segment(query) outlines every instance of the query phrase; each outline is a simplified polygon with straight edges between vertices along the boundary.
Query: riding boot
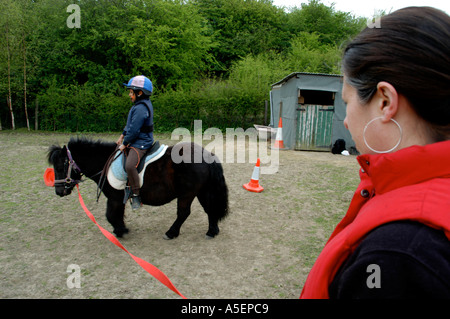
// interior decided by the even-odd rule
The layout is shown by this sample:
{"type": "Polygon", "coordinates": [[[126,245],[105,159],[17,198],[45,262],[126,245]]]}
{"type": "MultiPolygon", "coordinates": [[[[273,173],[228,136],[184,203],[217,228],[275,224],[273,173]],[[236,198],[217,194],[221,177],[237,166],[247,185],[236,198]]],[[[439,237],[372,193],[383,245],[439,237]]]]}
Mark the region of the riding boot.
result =
{"type": "Polygon", "coordinates": [[[137,171],[137,167],[141,158],[142,158],[146,150],[142,150],[134,148],[131,148],[129,152],[128,151],[128,156],[126,160],[125,168],[128,176],[129,185],[131,189],[132,193],[131,200],[132,209],[134,210],[139,209],[142,205],[141,199],[139,195],[140,187],[140,183],[139,176],[137,171]]]}

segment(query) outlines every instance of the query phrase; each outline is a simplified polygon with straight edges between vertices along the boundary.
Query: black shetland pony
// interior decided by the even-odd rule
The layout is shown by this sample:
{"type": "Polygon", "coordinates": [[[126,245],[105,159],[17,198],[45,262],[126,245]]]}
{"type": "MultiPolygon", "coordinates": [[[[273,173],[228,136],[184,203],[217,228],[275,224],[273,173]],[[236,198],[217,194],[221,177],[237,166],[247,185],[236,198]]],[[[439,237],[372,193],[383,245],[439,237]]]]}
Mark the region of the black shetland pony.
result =
{"type": "MultiPolygon", "coordinates": [[[[219,232],[218,222],[228,215],[228,190],[223,173],[222,165],[214,155],[196,144],[190,143],[189,147],[180,147],[180,154],[186,159],[186,154],[181,154],[183,150],[191,149],[190,157],[194,159],[194,152],[202,152],[201,161],[182,161],[176,164],[172,159],[171,153],[174,146],[168,148],[166,152],[161,158],[147,166],[144,177],[144,183],[140,191],[142,203],[146,205],[159,206],[169,203],[177,197],[177,219],[165,234],[164,239],[172,239],[178,236],[182,225],[190,214],[191,204],[196,196],[208,216],[209,227],[205,238],[214,238],[219,232]]],[[[115,150],[117,145],[113,143],[100,141],[94,141],[84,138],[72,138],[66,146],[62,147],[54,145],[49,148],[48,161],[54,166],[55,178],[55,191],[58,196],[68,196],[84,175],[99,184],[102,170],[111,155],[115,150]]],[[[129,232],[124,223],[125,203],[123,203],[124,191],[115,189],[110,186],[105,176],[102,190],[107,199],[106,218],[113,227],[113,231],[118,238],[129,232]]]]}

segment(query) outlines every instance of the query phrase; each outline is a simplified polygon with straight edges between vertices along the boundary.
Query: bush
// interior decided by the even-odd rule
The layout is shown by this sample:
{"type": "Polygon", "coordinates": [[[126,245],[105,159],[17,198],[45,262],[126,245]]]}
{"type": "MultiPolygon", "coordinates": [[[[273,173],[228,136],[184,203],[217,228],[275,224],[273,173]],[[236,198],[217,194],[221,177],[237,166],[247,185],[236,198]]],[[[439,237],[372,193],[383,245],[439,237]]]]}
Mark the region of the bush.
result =
{"type": "Polygon", "coordinates": [[[154,110],[155,128],[162,131],[171,131],[178,127],[184,127],[189,129],[193,129],[194,120],[202,120],[203,128],[215,127],[223,130],[229,127],[241,127],[246,128],[262,121],[264,114],[264,99],[258,91],[236,86],[230,81],[205,80],[196,82],[189,90],[180,89],[167,91],[157,96],[153,99],[154,110]]]}
{"type": "Polygon", "coordinates": [[[160,93],[154,98],[155,116],[155,128],[170,132],[177,127],[193,128],[194,120],[202,120],[203,128],[214,127],[222,129],[230,127],[240,127],[245,129],[256,124],[262,124],[264,120],[264,110],[265,100],[269,100],[269,94],[272,84],[293,72],[339,73],[340,50],[335,45],[325,45],[321,43],[317,34],[301,33],[292,41],[291,49],[284,55],[267,52],[256,56],[250,55],[233,64],[228,79],[208,79],[194,82],[192,86],[188,88],[179,87],[175,90],[171,89],[160,93]]]}
{"type": "Polygon", "coordinates": [[[125,92],[122,96],[117,96],[111,93],[106,92],[96,92],[90,87],[88,83],[82,86],[76,85],[60,88],[54,83],[42,94],[38,96],[40,108],[40,129],[44,130],[63,131],[77,132],[86,131],[94,131],[98,132],[107,131],[121,131],[125,125],[130,103],[130,102],[125,92]]]}

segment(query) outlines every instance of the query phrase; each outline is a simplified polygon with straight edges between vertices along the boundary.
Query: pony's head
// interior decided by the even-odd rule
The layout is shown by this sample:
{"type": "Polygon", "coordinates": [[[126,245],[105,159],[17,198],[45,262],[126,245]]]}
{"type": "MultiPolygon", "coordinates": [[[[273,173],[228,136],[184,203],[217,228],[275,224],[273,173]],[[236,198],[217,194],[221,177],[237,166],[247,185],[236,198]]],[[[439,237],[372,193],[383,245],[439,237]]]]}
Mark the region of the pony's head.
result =
{"type": "Polygon", "coordinates": [[[49,148],[48,155],[48,162],[54,167],[55,181],[54,185],[56,194],[62,197],[70,194],[75,186],[81,180],[82,174],[79,168],[71,156],[70,152],[66,146],[61,147],[56,145],[54,145],[49,148]]]}

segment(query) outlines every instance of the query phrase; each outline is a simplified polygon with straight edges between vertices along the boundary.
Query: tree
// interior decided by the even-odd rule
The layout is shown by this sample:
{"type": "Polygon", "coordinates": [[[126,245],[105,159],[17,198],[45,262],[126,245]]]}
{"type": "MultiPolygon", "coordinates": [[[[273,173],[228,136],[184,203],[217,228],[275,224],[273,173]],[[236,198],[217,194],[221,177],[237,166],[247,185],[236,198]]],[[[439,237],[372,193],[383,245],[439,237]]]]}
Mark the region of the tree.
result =
{"type": "MultiPolygon", "coordinates": [[[[5,58],[0,60],[0,68],[1,72],[5,76],[0,78],[0,96],[6,95],[7,106],[12,128],[16,127],[16,121],[19,121],[19,126],[23,121],[24,116],[27,128],[30,129],[28,111],[28,107],[29,89],[28,80],[33,73],[34,68],[30,66],[30,62],[34,62],[34,58],[33,49],[30,45],[37,22],[37,18],[32,10],[36,4],[26,0],[0,0],[0,9],[2,13],[0,17],[0,29],[4,30],[0,38],[1,46],[0,54],[5,58]]],[[[0,107],[0,115],[3,115],[4,111],[0,107]]],[[[6,99],[2,98],[2,102],[6,99]]],[[[0,106],[4,105],[0,102],[0,106]]]]}
{"type": "Polygon", "coordinates": [[[213,126],[239,125],[246,127],[261,116],[260,112],[272,83],[292,72],[299,71],[329,73],[340,73],[339,66],[341,44],[354,35],[365,25],[365,19],[360,19],[326,6],[315,0],[287,12],[273,5],[271,0],[76,0],[80,10],[81,28],[73,28],[67,23],[70,13],[66,10],[75,0],[0,0],[0,117],[10,122],[12,127],[29,125],[28,103],[34,96],[39,102],[40,129],[63,130],[117,130],[122,128],[130,105],[122,84],[137,74],[147,75],[155,85],[153,99],[160,118],[154,123],[163,123],[164,129],[169,130],[176,124],[191,123],[196,116],[213,126]]]}
{"type": "Polygon", "coordinates": [[[8,74],[8,92],[7,101],[10,112],[11,118],[11,124],[13,131],[15,128],[15,122],[13,109],[12,105],[11,88],[11,55],[10,36],[11,32],[10,31],[10,21],[7,20],[5,26],[6,49],[7,58],[8,74]]]}
{"type": "Polygon", "coordinates": [[[333,74],[340,74],[339,63],[341,56],[341,52],[338,46],[334,44],[323,44],[320,39],[320,34],[316,33],[300,32],[291,42],[291,47],[284,60],[285,68],[292,71],[318,73],[333,74]]]}
{"type": "Polygon", "coordinates": [[[3,47],[2,53],[6,61],[6,69],[7,79],[6,83],[7,91],[6,99],[11,121],[11,128],[14,130],[16,126],[15,124],[15,120],[12,97],[13,89],[12,87],[13,83],[13,68],[15,68],[13,58],[17,49],[17,34],[16,30],[18,23],[18,17],[19,13],[16,3],[10,0],[0,0],[0,11],[2,14],[0,22],[3,36],[2,41],[5,45],[3,47]]]}
{"type": "Polygon", "coordinates": [[[23,64],[23,92],[24,110],[27,128],[30,131],[30,126],[27,107],[27,77],[29,69],[27,67],[28,61],[26,56],[30,54],[27,48],[29,39],[32,35],[34,29],[36,16],[33,14],[31,4],[29,1],[25,0],[15,1],[19,6],[21,10],[19,18],[19,24],[18,29],[20,30],[22,58],[23,64]]]}
{"type": "Polygon", "coordinates": [[[342,42],[347,40],[360,32],[365,26],[366,20],[363,18],[356,18],[349,13],[334,10],[334,4],[329,7],[317,0],[310,0],[308,4],[302,3],[300,8],[295,6],[288,15],[288,23],[291,34],[295,35],[301,32],[315,33],[319,35],[319,40],[324,44],[335,44],[339,46],[342,42]]]}
{"type": "Polygon", "coordinates": [[[212,70],[219,74],[227,72],[233,63],[250,54],[255,55],[265,52],[274,51],[279,53],[288,47],[289,39],[289,35],[284,22],[286,13],[281,9],[273,6],[271,1],[265,0],[193,0],[193,3],[199,8],[199,12],[207,19],[211,35],[214,39],[216,45],[212,48],[212,52],[218,64],[214,65],[212,70]]]}
{"type": "Polygon", "coordinates": [[[161,88],[175,87],[181,83],[190,83],[207,70],[207,66],[212,60],[209,50],[213,43],[207,34],[204,19],[198,14],[197,9],[190,2],[178,1],[150,0],[144,0],[139,3],[129,7],[130,14],[127,27],[119,38],[123,48],[130,60],[132,66],[131,70],[134,75],[141,73],[147,75],[161,88]]]}

